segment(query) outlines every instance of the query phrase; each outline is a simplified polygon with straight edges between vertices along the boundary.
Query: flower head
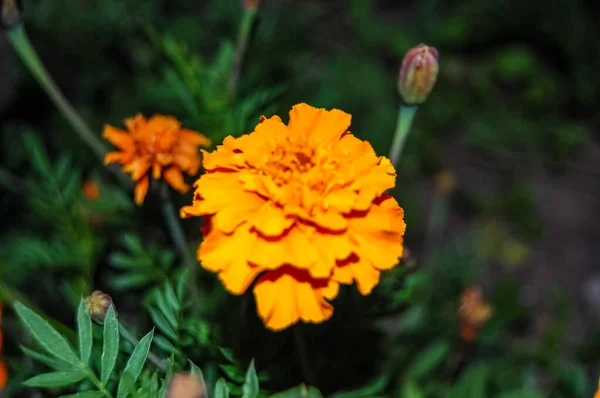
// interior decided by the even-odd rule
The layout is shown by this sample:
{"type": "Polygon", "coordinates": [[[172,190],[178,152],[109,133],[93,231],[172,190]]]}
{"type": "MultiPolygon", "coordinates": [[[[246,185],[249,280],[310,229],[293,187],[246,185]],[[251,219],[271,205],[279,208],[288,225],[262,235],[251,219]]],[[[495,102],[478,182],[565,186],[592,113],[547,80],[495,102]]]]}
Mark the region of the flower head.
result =
{"type": "Polygon", "coordinates": [[[198,173],[200,165],[199,146],[207,147],[211,144],[210,140],[200,133],[182,128],[180,123],[176,118],[169,116],[155,115],[148,119],[141,115],[137,115],[124,121],[128,131],[121,130],[109,125],[105,126],[103,135],[109,141],[119,148],[119,151],[108,153],[105,159],[106,164],[117,162],[123,164],[123,171],[131,174],[132,179],[136,182],[135,197],[136,204],[142,205],[149,186],[149,173],[155,179],[163,178],[177,191],[184,193],[188,191],[190,187],[184,182],[183,171],[192,176],[198,173]]]}
{"type": "Polygon", "coordinates": [[[438,58],[438,51],[433,47],[428,46],[421,44],[408,51],[405,56],[401,67],[398,86],[402,99],[409,105],[418,105],[424,103],[435,85],[437,78],[439,69],[438,58]]]}
{"type": "Polygon", "coordinates": [[[83,194],[85,198],[92,201],[97,200],[100,196],[100,190],[99,186],[97,182],[92,180],[85,180],[82,187],[83,194]]]}
{"type": "Polygon", "coordinates": [[[115,314],[117,313],[113,303],[112,298],[108,295],[98,290],[95,291],[89,296],[85,298],[85,303],[87,307],[88,313],[90,315],[91,319],[100,324],[103,324],[109,309],[112,304],[115,314]]]}
{"type": "Polygon", "coordinates": [[[468,342],[476,340],[478,329],[484,325],[491,316],[493,311],[491,305],[484,301],[481,288],[476,286],[467,288],[461,293],[459,313],[461,321],[461,337],[468,342]]]}
{"type": "Polygon", "coordinates": [[[269,329],[280,330],[300,321],[318,323],[332,317],[333,308],[328,301],[337,296],[339,285],[356,283],[361,294],[368,295],[379,281],[380,272],[394,267],[402,255],[404,230],[403,211],[394,199],[384,192],[395,185],[395,169],[387,158],[377,156],[370,144],[357,138],[348,131],[352,116],[339,110],[328,111],[301,104],[293,107],[287,126],[279,117],[263,118],[252,133],[236,139],[229,135],[213,153],[204,153],[203,165],[207,172],[196,181],[193,205],[181,209],[182,217],[201,216],[207,221],[203,228],[204,240],[198,251],[198,257],[203,267],[218,274],[225,287],[233,294],[242,294],[256,278],[254,289],[258,313],[269,329]]]}

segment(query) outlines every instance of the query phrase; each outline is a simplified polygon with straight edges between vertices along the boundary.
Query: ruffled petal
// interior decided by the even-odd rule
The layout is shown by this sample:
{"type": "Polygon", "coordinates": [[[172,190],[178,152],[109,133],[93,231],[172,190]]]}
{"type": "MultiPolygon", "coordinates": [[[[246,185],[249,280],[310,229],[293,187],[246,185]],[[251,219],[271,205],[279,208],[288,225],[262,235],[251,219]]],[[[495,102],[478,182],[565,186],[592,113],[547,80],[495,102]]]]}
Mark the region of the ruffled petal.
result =
{"type": "Polygon", "coordinates": [[[192,130],[186,129],[180,129],[180,140],[186,144],[190,144],[197,147],[198,146],[209,147],[212,141],[202,134],[198,132],[192,130]]]}
{"type": "Polygon", "coordinates": [[[313,280],[304,272],[299,271],[291,267],[267,272],[259,278],[254,288],[254,294],[256,298],[258,314],[263,320],[267,328],[276,331],[290,326],[301,320],[305,322],[319,323],[329,319],[333,313],[333,307],[324,298],[323,291],[329,284],[328,280],[313,280]]]}
{"type": "Polygon", "coordinates": [[[124,150],[131,152],[135,149],[133,137],[128,133],[124,131],[109,125],[104,125],[103,136],[106,139],[118,148],[124,150]]]}
{"type": "Polygon", "coordinates": [[[135,203],[139,206],[143,204],[146,195],[149,187],[149,180],[148,176],[146,176],[137,181],[134,194],[135,203]]]}
{"type": "Polygon", "coordinates": [[[190,189],[189,185],[185,184],[183,175],[180,169],[176,167],[170,167],[164,170],[163,176],[166,181],[176,190],[181,193],[185,193],[190,189]]]}
{"type": "Polygon", "coordinates": [[[351,124],[351,115],[336,109],[329,111],[313,107],[306,104],[298,104],[291,109],[290,116],[290,120],[287,126],[296,134],[302,136],[315,138],[319,141],[326,142],[338,140],[351,124]]]}

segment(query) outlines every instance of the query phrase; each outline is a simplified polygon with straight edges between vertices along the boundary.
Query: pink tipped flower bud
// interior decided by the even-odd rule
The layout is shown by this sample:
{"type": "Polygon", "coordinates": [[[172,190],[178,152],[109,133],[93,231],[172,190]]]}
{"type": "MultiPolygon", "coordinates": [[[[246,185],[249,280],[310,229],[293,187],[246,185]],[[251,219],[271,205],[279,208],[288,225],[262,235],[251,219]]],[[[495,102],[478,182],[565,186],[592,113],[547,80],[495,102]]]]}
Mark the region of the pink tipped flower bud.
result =
{"type": "Polygon", "coordinates": [[[243,4],[244,8],[245,9],[249,11],[255,11],[258,9],[260,2],[260,0],[243,0],[243,4]]]}
{"type": "Polygon", "coordinates": [[[424,103],[436,83],[439,69],[438,58],[438,51],[433,47],[428,46],[421,44],[408,51],[404,58],[400,71],[399,84],[399,91],[402,98],[408,105],[418,105],[424,103]]]}
{"type": "Polygon", "coordinates": [[[109,295],[98,290],[95,291],[89,296],[85,298],[85,303],[87,307],[88,312],[92,320],[99,324],[103,324],[109,309],[112,304],[115,314],[117,314],[116,308],[114,306],[112,299],[109,295]]]}

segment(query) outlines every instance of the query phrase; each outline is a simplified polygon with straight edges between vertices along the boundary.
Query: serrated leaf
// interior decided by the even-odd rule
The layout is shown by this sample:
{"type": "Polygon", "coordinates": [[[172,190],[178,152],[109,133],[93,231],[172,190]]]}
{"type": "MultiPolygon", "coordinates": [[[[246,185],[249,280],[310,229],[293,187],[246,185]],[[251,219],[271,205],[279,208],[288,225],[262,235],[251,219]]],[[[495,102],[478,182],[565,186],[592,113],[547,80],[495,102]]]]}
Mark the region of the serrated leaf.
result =
{"type": "Polygon", "coordinates": [[[160,330],[163,333],[172,339],[177,341],[177,335],[164,316],[155,309],[153,308],[149,308],[148,311],[152,319],[155,324],[160,330]]]}
{"type": "Polygon", "coordinates": [[[115,268],[123,270],[132,270],[142,268],[148,268],[153,266],[152,262],[146,259],[140,259],[125,253],[115,252],[110,255],[109,260],[110,264],[115,268]]]}
{"type": "MultiPolygon", "coordinates": [[[[147,358],[154,334],[154,329],[141,339],[134,349],[125,367],[124,372],[131,376],[132,381],[135,382],[139,376],[143,368],[147,358]]],[[[117,398],[123,398],[127,397],[128,393],[124,383],[120,382],[118,387],[117,398]]]]}
{"type": "Polygon", "coordinates": [[[180,310],[180,304],[179,300],[171,283],[167,283],[166,287],[165,288],[165,296],[167,300],[167,301],[171,306],[175,312],[179,312],[180,310]]]}
{"type": "Polygon", "coordinates": [[[448,341],[444,340],[438,340],[426,348],[423,352],[419,353],[416,359],[410,365],[406,373],[406,378],[417,379],[425,375],[439,365],[446,357],[450,351],[450,345],[448,341]]]}
{"type": "Polygon", "coordinates": [[[245,380],[243,386],[243,393],[242,398],[254,398],[258,397],[259,391],[259,383],[254,364],[254,360],[252,360],[250,364],[246,373],[245,380]]]}
{"type": "Polygon", "coordinates": [[[83,363],[87,365],[90,357],[93,344],[92,325],[91,319],[88,313],[87,307],[85,303],[83,298],[82,298],[79,306],[77,318],[78,338],[80,358],[83,363]]]}
{"type": "Polygon", "coordinates": [[[62,387],[70,385],[75,383],[85,378],[87,374],[81,370],[70,372],[55,372],[43,374],[33,377],[23,382],[24,385],[31,387],[62,387]]]}
{"type": "Polygon", "coordinates": [[[119,326],[116,314],[113,305],[110,305],[104,322],[103,339],[103,350],[101,360],[101,381],[104,385],[107,383],[115,366],[119,350],[119,326]]]}
{"type": "Polygon", "coordinates": [[[61,371],[66,371],[70,370],[75,369],[74,365],[66,362],[60,359],[53,358],[44,354],[38,352],[21,345],[20,347],[24,353],[30,357],[39,361],[56,370],[61,371]]]}
{"type": "Polygon", "coordinates": [[[120,290],[124,290],[136,288],[144,286],[158,278],[157,277],[157,274],[149,270],[140,270],[140,273],[131,273],[121,276],[117,276],[113,278],[111,283],[114,288],[120,290]]]}
{"type": "Polygon", "coordinates": [[[130,251],[137,254],[144,253],[144,251],[142,243],[138,235],[132,234],[125,234],[122,239],[123,243],[129,251],[130,251]]]}
{"type": "Polygon", "coordinates": [[[61,396],[60,398],[98,398],[105,397],[105,394],[99,391],[86,391],[84,392],[79,392],[74,394],[61,396]]]}
{"type": "Polygon", "coordinates": [[[51,327],[50,324],[34,312],[19,302],[14,302],[14,308],[20,318],[27,327],[31,333],[44,349],[54,356],[63,360],[69,363],[77,363],[79,360],[73,349],[64,337],[51,327]]]}
{"type": "Polygon", "coordinates": [[[229,398],[229,390],[228,386],[226,382],[223,378],[219,378],[216,383],[215,387],[214,398],[229,398]]]}

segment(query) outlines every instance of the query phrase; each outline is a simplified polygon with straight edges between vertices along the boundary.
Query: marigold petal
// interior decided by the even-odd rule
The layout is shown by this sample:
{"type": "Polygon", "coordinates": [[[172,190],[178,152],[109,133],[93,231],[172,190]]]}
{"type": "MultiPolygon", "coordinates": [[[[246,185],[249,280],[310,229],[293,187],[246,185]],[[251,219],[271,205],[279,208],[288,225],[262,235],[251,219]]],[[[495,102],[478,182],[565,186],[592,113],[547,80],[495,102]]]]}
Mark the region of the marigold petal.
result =
{"type": "Polygon", "coordinates": [[[141,114],[138,114],[134,116],[126,119],[125,119],[124,123],[129,131],[132,132],[137,130],[146,125],[147,121],[145,117],[141,114]]]}
{"type": "Polygon", "coordinates": [[[134,144],[134,140],[132,136],[126,132],[122,130],[109,125],[105,125],[103,132],[103,137],[120,149],[128,151],[134,151],[135,147],[134,144]]]}
{"type": "Polygon", "coordinates": [[[180,129],[180,140],[186,143],[188,143],[197,147],[198,146],[209,147],[211,144],[211,140],[202,134],[198,132],[192,130],[186,129],[180,129]]]}
{"type": "Polygon", "coordinates": [[[123,152],[110,152],[106,154],[104,162],[106,166],[107,165],[113,163],[119,163],[123,164],[128,162],[130,160],[131,156],[130,154],[123,152]]]}
{"type": "Polygon", "coordinates": [[[5,364],[1,361],[0,362],[0,393],[6,387],[8,380],[8,372],[5,364]]]}
{"type": "Polygon", "coordinates": [[[263,235],[267,237],[276,237],[282,235],[286,230],[292,226],[295,221],[294,218],[287,217],[283,209],[277,207],[266,201],[262,207],[255,213],[252,219],[252,223],[257,230],[263,235]]]}
{"type": "Polygon", "coordinates": [[[323,291],[330,282],[326,280],[315,280],[310,278],[307,273],[289,267],[285,268],[267,272],[259,278],[254,288],[254,293],[256,298],[258,314],[263,320],[267,328],[274,330],[281,330],[294,324],[301,320],[306,322],[319,323],[329,319],[333,313],[333,307],[324,298],[323,291]]]}
{"type": "Polygon", "coordinates": [[[346,260],[339,262],[337,266],[334,269],[332,278],[333,280],[343,284],[350,284],[354,281],[356,281],[359,292],[363,295],[368,295],[379,282],[381,272],[378,269],[374,268],[370,262],[355,255],[353,255],[346,260]]]}
{"type": "Polygon", "coordinates": [[[146,195],[149,187],[149,180],[148,176],[144,176],[144,177],[137,181],[134,192],[135,203],[139,206],[143,204],[146,195]]]}
{"type": "Polygon", "coordinates": [[[163,176],[166,181],[176,190],[181,193],[185,193],[190,189],[189,185],[185,184],[183,175],[181,171],[176,167],[170,167],[163,171],[163,176]]]}
{"type": "Polygon", "coordinates": [[[323,109],[319,109],[303,103],[293,107],[290,113],[290,120],[288,124],[289,128],[299,135],[309,137],[313,137],[321,141],[326,142],[339,139],[343,133],[347,130],[351,123],[351,115],[340,110],[334,109],[330,111],[323,109]]]}
{"type": "Polygon", "coordinates": [[[348,226],[348,220],[343,216],[336,211],[332,210],[327,211],[316,211],[314,215],[308,220],[313,222],[319,226],[332,231],[341,231],[345,230],[348,226]]]}
{"type": "Polygon", "coordinates": [[[146,174],[150,168],[151,164],[148,157],[141,157],[135,159],[123,167],[123,170],[128,173],[131,173],[132,180],[136,181],[146,174]]]}
{"type": "Polygon", "coordinates": [[[152,164],[152,175],[154,179],[160,179],[162,172],[162,167],[158,162],[157,164],[156,162],[152,164]]]}
{"type": "Polygon", "coordinates": [[[231,234],[226,234],[215,228],[211,228],[198,250],[198,259],[200,260],[202,267],[210,271],[219,273],[219,277],[227,289],[234,294],[242,294],[254,279],[264,268],[249,264],[247,260],[247,254],[252,248],[253,242],[247,228],[241,228],[231,234]]]}

